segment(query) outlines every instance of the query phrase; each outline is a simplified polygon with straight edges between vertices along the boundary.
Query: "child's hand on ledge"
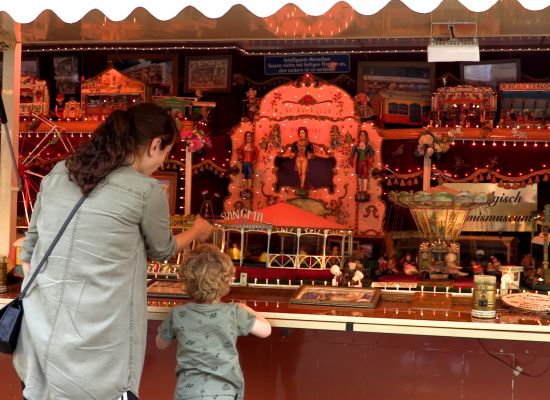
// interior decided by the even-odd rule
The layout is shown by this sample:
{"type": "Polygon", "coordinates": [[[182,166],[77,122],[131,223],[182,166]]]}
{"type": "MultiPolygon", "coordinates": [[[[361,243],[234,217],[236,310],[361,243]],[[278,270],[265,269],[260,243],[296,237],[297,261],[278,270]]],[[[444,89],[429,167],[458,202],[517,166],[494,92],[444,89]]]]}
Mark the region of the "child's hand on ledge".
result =
{"type": "Polygon", "coordinates": [[[267,338],[271,333],[271,326],[268,320],[260,313],[254,310],[241,301],[238,305],[245,310],[256,316],[256,319],[250,331],[250,333],[261,338],[267,338]]]}

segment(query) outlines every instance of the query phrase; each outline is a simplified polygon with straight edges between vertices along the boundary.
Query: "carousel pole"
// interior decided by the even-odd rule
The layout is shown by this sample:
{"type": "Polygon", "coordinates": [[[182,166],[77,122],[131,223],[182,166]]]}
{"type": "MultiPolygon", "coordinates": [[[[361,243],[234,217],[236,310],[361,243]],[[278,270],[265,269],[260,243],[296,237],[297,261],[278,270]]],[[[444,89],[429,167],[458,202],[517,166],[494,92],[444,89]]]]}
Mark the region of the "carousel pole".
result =
{"type": "Polygon", "coordinates": [[[0,121],[6,136],[6,140],[12,164],[13,171],[14,171],[17,183],[17,190],[21,192],[23,187],[22,180],[18,168],[14,150],[12,143],[11,138],[10,130],[8,125],[8,121],[2,97],[0,95],[0,121]]]}
{"type": "Polygon", "coordinates": [[[17,191],[20,186],[20,178],[16,182],[14,178],[18,176],[17,167],[14,163],[18,158],[19,136],[19,104],[22,43],[18,42],[10,42],[8,48],[3,50],[3,69],[2,99],[6,101],[2,106],[2,120],[4,131],[0,136],[0,237],[0,255],[8,256],[16,237],[17,205],[17,191]],[[7,120],[7,115],[11,115],[10,121],[7,120]],[[11,154],[14,149],[18,153],[11,154]]]}
{"type": "Polygon", "coordinates": [[[542,273],[543,277],[543,280],[546,285],[550,284],[550,280],[549,259],[548,255],[549,241],[549,225],[543,224],[542,232],[543,234],[543,269],[542,273]]]}
{"type": "Polygon", "coordinates": [[[184,211],[184,215],[191,215],[191,204],[192,182],[192,154],[187,145],[185,153],[186,154],[185,163],[185,190],[184,211]]]}
{"type": "MultiPolygon", "coordinates": [[[[543,238],[543,267],[542,276],[543,280],[546,285],[550,284],[549,256],[548,255],[549,241],[548,234],[549,236],[550,220],[550,205],[548,204],[544,206],[544,218],[542,222],[542,231],[541,231],[543,238]]],[[[533,237],[536,230],[537,221],[533,221],[533,237]]]]}
{"type": "Polygon", "coordinates": [[[425,154],[423,158],[423,186],[422,190],[427,192],[430,188],[431,176],[431,157],[426,154],[425,154]]]}
{"type": "Polygon", "coordinates": [[[271,236],[272,232],[271,228],[268,228],[267,248],[266,255],[266,267],[269,267],[270,265],[270,248],[271,236]]]}
{"type": "Polygon", "coordinates": [[[326,250],[328,234],[328,230],[326,229],[325,228],[323,236],[322,257],[321,269],[325,269],[326,267],[326,250]]]}
{"type": "MultiPolygon", "coordinates": [[[[192,162],[193,158],[190,149],[189,142],[185,147],[185,179],[184,202],[184,215],[191,215],[192,186],[192,178],[193,170],[192,162]]],[[[193,121],[189,120],[184,120],[182,124],[182,131],[193,131],[195,127],[193,121]]]]}
{"type": "Polygon", "coordinates": [[[244,253],[244,234],[245,236],[244,228],[241,228],[241,238],[240,245],[239,264],[242,268],[243,265],[244,253]]]}

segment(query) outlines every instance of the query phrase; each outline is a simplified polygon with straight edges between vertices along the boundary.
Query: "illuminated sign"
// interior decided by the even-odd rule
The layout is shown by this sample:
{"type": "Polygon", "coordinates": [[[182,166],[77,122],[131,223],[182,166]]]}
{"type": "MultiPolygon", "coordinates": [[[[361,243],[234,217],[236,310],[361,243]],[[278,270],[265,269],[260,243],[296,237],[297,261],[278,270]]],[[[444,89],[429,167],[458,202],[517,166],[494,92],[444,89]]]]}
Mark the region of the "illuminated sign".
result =
{"type": "Polygon", "coordinates": [[[238,219],[251,220],[257,222],[262,222],[264,217],[263,213],[257,211],[253,211],[248,209],[241,209],[239,210],[223,212],[221,214],[222,219],[227,220],[234,220],[238,219]]]}
{"type": "Polygon", "coordinates": [[[294,74],[303,74],[308,72],[316,74],[325,73],[348,73],[350,70],[350,56],[346,54],[338,54],[334,55],[317,55],[303,56],[299,55],[281,56],[268,56],[264,57],[264,73],[267,75],[294,74]]]}

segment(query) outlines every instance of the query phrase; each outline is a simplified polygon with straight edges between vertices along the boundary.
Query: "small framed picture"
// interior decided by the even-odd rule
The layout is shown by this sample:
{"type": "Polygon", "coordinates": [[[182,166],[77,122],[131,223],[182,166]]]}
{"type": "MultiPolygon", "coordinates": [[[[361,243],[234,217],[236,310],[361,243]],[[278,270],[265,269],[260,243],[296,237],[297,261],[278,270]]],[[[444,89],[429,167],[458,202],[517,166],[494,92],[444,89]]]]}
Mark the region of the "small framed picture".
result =
{"type": "Polygon", "coordinates": [[[326,287],[303,285],[296,292],[290,300],[290,303],[300,304],[317,305],[344,306],[351,307],[374,308],[379,300],[381,293],[380,289],[356,287],[326,287]]]}
{"type": "Polygon", "coordinates": [[[362,61],[358,63],[358,92],[364,92],[371,96],[378,92],[387,90],[409,92],[431,95],[431,91],[435,86],[435,67],[433,63],[423,62],[392,62],[362,61]]]}
{"type": "Polygon", "coordinates": [[[22,60],[21,63],[21,73],[35,77],[39,78],[39,66],[38,59],[32,59],[28,60],[22,60]]]}
{"type": "Polygon", "coordinates": [[[114,54],[109,56],[109,61],[115,69],[130,78],[138,80],[146,84],[151,90],[152,96],[171,96],[177,94],[178,70],[178,57],[170,55],[144,54],[114,54]]]}
{"type": "Polygon", "coordinates": [[[185,58],[185,69],[184,92],[195,92],[198,90],[204,92],[229,92],[231,87],[231,66],[232,58],[229,56],[191,56],[185,58]]]}
{"type": "Polygon", "coordinates": [[[77,86],[79,79],[78,58],[71,56],[64,56],[62,57],[53,57],[54,77],[56,84],[56,88],[57,92],[66,95],[76,94],[77,90],[77,86]]]}
{"type": "Polygon", "coordinates": [[[182,281],[173,281],[157,280],[150,284],[147,288],[147,295],[152,297],[175,298],[189,298],[185,285],[182,281]]]}
{"type": "Polygon", "coordinates": [[[174,215],[176,210],[176,206],[177,184],[177,172],[173,171],[156,171],[153,176],[159,183],[162,187],[166,194],[169,206],[170,215],[174,215]]]}

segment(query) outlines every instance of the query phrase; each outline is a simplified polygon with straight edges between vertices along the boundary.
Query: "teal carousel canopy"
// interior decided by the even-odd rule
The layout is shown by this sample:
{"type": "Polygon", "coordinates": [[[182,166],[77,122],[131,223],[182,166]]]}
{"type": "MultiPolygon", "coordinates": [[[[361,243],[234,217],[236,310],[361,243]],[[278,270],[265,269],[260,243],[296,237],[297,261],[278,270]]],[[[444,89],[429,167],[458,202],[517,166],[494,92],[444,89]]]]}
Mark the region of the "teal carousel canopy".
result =
{"type": "Polygon", "coordinates": [[[390,192],[390,200],[399,205],[411,210],[412,215],[418,228],[426,239],[434,240],[457,241],[464,223],[470,211],[475,208],[487,207],[491,202],[494,196],[493,194],[481,193],[460,192],[443,186],[439,186],[427,191],[420,191],[415,193],[405,192],[390,192]]]}

